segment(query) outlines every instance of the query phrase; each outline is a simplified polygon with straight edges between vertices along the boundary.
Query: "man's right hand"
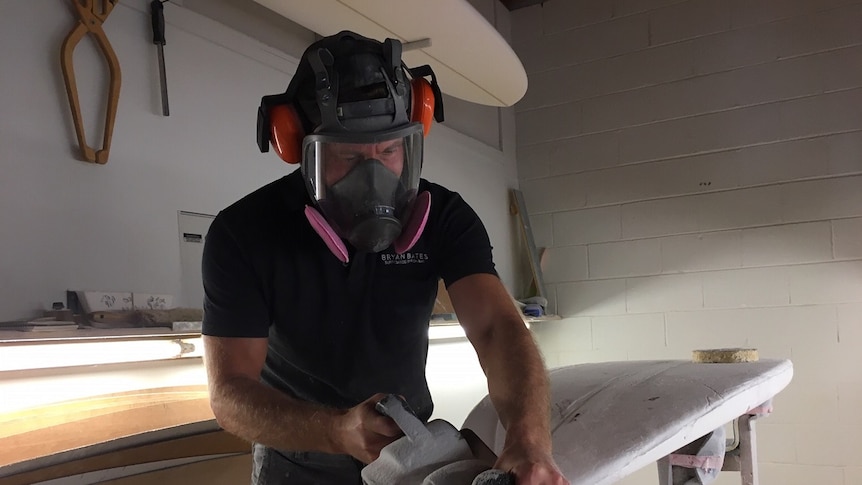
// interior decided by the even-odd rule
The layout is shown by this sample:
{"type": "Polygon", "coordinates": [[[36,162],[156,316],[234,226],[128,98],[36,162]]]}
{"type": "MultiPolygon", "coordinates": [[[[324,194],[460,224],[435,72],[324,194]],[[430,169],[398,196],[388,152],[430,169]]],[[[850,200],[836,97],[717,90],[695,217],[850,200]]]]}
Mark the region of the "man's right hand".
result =
{"type": "Polygon", "coordinates": [[[373,396],[356,406],[349,409],[333,423],[333,434],[336,446],[340,448],[342,453],[348,454],[364,463],[368,464],[377,459],[382,448],[399,438],[403,433],[393,419],[378,412],[375,408],[376,403],[386,397],[386,394],[380,393],[373,396]]]}

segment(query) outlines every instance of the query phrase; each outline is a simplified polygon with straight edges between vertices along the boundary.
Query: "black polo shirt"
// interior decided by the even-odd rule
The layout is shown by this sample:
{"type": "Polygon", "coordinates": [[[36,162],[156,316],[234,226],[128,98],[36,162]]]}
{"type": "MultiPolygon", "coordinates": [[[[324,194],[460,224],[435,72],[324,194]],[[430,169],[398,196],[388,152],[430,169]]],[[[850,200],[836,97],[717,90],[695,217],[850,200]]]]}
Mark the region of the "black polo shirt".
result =
{"type": "Polygon", "coordinates": [[[310,200],[299,170],[250,194],[219,213],[207,233],[202,266],[205,295],[203,334],[224,337],[270,337],[261,381],[298,398],[337,407],[352,407],[378,392],[402,394],[422,419],[431,417],[433,406],[425,377],[429,322],[440,277],[447,286],[465,276],[478,273],[496,274],[488,235],[478,216],[458,194],[423,179],[419,187],[431,194],[431,208],[424,232],[414,247],[399,256],[390,248],[379,253],[356,253],[348,243],[351,261],[345,265],[332,254],[309,224],[303,212],[310,200]]]}

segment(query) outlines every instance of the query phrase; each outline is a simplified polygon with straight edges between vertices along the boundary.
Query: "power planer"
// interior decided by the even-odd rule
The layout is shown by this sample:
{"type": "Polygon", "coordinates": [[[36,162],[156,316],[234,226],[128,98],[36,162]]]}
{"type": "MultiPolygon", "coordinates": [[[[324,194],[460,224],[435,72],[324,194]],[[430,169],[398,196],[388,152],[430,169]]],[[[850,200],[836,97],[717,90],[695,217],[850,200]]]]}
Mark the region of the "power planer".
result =
{"type": "Polygon", "coordinates": [[[514,477],[509,473],[492,468],[496,455],[469,429],[459,431],[447,421],[438,419],[425,424],[419,419],[404,400],[397,396],[390,394],[376,404],[377,411],[392,418],[405,435],[383,448],[377,459],[362,470],[361,475],[365,485],[515,485],[514,477]]]}

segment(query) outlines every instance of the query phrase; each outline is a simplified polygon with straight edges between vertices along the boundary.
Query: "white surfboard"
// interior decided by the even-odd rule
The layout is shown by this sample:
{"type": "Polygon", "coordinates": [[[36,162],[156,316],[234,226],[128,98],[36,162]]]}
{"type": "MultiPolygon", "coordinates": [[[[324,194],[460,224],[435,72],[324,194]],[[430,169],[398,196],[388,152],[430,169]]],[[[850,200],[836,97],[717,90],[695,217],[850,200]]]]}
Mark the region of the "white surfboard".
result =
{"type": "MultiPolygon", "coordinates": [[[[575,485],[602,485],[611,484],[745,414],[771,399],[789,383],[794,372],[789,360],[761,360],[748,363],[718,364],[695,363],[687,361],[641,361],[582,364],[551,370],[552,437],[555,458],[563,473],[575,485]]],[[[506,434],[489,399],[485,397],[467,417],[463,427],[471,429],[498,455],[502,450],[506,434]]]]}
{"type": "Polygon", "coordinates": [[[527,76],[522,64],[508,43],[492,25],[465,0],[313,0],[254,0],[258,3],[323,36],[335,34],[343,30],[350,30],[373,39],[395,38],[406,44],[430,40],[430,46],[412,49],[407,45],[402,57],[409,68],[429,64],[436,74],[441,90],[445,93],[464,100],[492,106],[511,106],[523,97],[527,88],[527,76]]]}

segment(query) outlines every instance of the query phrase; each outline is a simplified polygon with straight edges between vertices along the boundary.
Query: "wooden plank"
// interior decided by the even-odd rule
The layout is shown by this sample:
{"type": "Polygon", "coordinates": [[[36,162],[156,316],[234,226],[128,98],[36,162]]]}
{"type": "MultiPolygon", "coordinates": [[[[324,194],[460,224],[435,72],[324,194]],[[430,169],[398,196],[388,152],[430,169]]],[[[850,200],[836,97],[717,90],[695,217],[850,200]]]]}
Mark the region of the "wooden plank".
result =
{"type": "Polygon", "coordinates": [[[517,189],[511,189],[512,203],[510,211],[513,215],[517,215],[521,228],[521,232],[527,247],[528,257],[532,273],[533,283],[536,290],[536,296],[547,298],[541,266],[540,256],[534,240],[532,228],[526,206],[525,200],[522,192],[517,189]]]}
{"type": "Polygon", "coordinates": [[[5,450],[0,459],[0,466],[8,465],[94,445],[160,429],[215,419],[211,411],[205,386],[187,386],[183,387],[152,389],[96,397],[49,405],[0,416],[0,449],[5,450]]]}
{"type": "Polygon", "coordinates": [[[50,404],[23,410],[0,414],[0,439],[86,419],[107,415],[122,411],[167,403],[193,400],[208,399],[208,392],[205,386],[179,386],[155,390],[151,389],[109,394],[76,400],[50,404]]]}
{"type": "Polygon", "coordinates": [[[191,483],[198,483],[210,485],[232,485],[249,482],[251,476],[252,462],[251,453],[247,454],[220,458],[172,467],[126,477],[100,482],[100,485],[151,485],[155,483],[162,485],[187,485],[191,483]]]}
{"type": "MultiPolygon", "coordinates": [[[[44,466],[40,466],[14,474],[3,474],[4,469],[0,466],[0,480],[5,485],[27,485],[57,478],[72,476],[94,471],[181,458],[234,453],[248,454],[252,446],[243,440],[224,431],[219,430],[142,445],[130,447],[44,466]]],[[[205,481],[200,482],[195,483],[209,483],[205,481]]]]}

